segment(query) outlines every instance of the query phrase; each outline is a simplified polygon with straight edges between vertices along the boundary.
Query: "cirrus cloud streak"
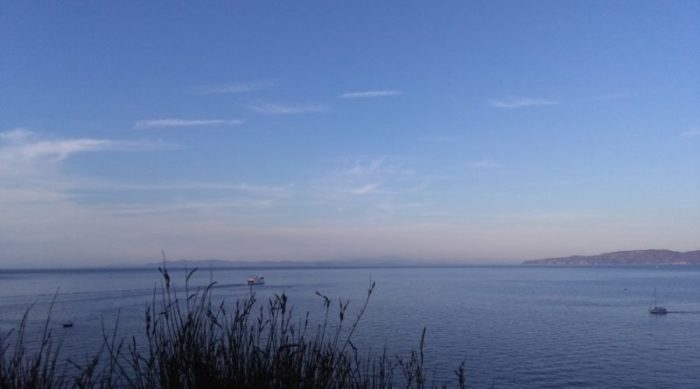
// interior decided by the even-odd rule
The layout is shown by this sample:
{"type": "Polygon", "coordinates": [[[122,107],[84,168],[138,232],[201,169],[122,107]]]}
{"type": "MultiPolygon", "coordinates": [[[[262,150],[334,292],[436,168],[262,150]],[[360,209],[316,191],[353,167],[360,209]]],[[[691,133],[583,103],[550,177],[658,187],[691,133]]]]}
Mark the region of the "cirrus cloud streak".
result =
{"type": "Polygon", "coordinates": [[[140,120],[135,123],[134,128],[139,129],[165,128],[182,127],[201,127],[222,126],[226,126],[243,124],[245,121],[241,119],[190,119],[168,118],[161,119],[140,120]]]}
{"type": "Polygon", "coordinates": [[[365,98],[382,97],[395,96],[400,95],[404,93],[403,91],[395,90],[371,90],[373,91],[350,92],[344,93],[338,96],[340,98],[365,98]]]}
{"type": "Polygon", "coordinates": [[[314,113],[321,113],[329,111],[329,107],[327,105],[314,103],[308,104],[285,104],[275,103],[255,102],[257,103],[252,103],[247,106],[251,111],[261,114],[268,115],[284,115],[291,114],[314,113]]]}
{"type": "Polygon", "coordinates": [[[507,109],[520,108],[555,105],[559,103],[559,102],[553,100],[537,98],[519,97],[509,97],[504,99],[492,99],[488,101],[488,106],[492,108],[502,108],[507,109]]]}

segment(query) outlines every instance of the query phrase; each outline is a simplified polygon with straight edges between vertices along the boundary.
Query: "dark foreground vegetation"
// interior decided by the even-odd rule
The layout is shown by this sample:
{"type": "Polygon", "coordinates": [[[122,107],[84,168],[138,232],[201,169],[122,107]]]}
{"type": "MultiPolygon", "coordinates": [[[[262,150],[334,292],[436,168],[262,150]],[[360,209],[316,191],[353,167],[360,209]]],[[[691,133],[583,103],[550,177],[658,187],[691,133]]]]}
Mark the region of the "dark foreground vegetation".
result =
{"type": "MultiPolygon", "coordinates": [[[[455,370],[452,384],[437,384],[425,375],[423,352],[424,330],[417,348],[404,357],[389,355],[386,350],[380,354],[360,351],[351,341],[364,313],[374,288],[374,283],[370,284],[366,298],[356,317],[349,319],[347,315],[348,302],[339,301],[337,312],[329,298],[319,293],[326,315],[317,325],[310,324],[308,312],[303,318],[294,317],[286,294],[277,295],[265,302],[257,303],[254,295],[236,302],[229,313],[226,303],[215,304],[211,294],[214,284],[191,291],[187,286],[183,297],[171,285],[169,272],[162,267],[163,285],[145,312],[145,332],[143,336],[118,339],[116,328],[111,332],[103,331],[103,342],[100,351],[83,363],[62,359],[59,339],[52,338],[50,318],[46,321],[39,347],[27,347],[25,343],[27,313],[17,329],[0,335],[0,388],[396,388],[466,387],[464,363],[455,370]]],[[[186,276],[187,285],[193,271],[186,276]]]]}

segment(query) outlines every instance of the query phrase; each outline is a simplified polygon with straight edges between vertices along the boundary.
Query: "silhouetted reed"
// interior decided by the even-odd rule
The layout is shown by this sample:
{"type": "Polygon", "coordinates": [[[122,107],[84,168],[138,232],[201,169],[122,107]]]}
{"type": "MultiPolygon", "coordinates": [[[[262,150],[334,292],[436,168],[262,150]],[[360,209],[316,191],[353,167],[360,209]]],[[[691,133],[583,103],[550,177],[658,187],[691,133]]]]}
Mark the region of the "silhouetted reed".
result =
{"type": "Polygon", "coordinates": [[[55,342],[50,331],[50,314],[55,300],[55,296],[50,305],[49,313],[43,327],[38,348],[34,347],[33,351],[29,352],[25,342],[28,317],[31,307],[24,314],[18,327],[4,334],[0,334],[0,388],[59,388],[65,386],[65,372],[58,372],[60,349],[60,342],[55,342]]]}
{"type": "MultiPolygon", "coordinates": [[[[259,303],[254,293],[237,301],[228,312],[228,305],[223,302],[217,304],[212,297],[213,282],[205,287],[191,290],[189,282],[196,269],[188,273],[185,280],[184,295],[172,286],[169,271],[163,266],[160,270],[163,282],[146,311],[143,337],[118,338],[115,324],[112,333],[103,328],[103,343],[99,351],[82,363],[70,360],[60,364],[60,348],[52,337],[47,318],[39,348],[30,352],[24,342],[27,314],[23,318],[17,330],[0,336],[0,388],[258,388],[425,388],[439,386],[428,382],[424,370],[423,348],[426,332],[424,328],[418,347],[405,358],[389,355],[385,347],[382,353],[361,355],[352,338],[364,314],[375,286],[371,281],[365,299],[355,318],[348,319],[348,302],[339,301],[336,312],[331,299],[317,292],[323,302],[324,315],[319,324],[311,324],[308,311],[302,318],[294,317],[286,294],[276,294],[266,301],[259,303]]],[[[466,387],[464,363],[455,370],[454,387],[466,387]]]]}

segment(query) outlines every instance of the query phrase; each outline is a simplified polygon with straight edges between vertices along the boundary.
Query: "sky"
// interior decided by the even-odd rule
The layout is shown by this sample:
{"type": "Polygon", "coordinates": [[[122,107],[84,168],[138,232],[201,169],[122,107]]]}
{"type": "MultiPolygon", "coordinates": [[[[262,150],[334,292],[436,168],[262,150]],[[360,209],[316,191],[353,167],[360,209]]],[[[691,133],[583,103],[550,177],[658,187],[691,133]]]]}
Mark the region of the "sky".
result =
{"type": "Polygon", "coordinates": [[[545,257],[634,249],[661,248],[685,251],[700,248],[700,1],[413,1],[291,2],[258,0],[217,2],[149,1],[100,2],[0,1],[0,266],[91,266],[153,262],[164,248],[172,259],[287,260],[417,259],[435,263],[497,263],[545,257]]]}

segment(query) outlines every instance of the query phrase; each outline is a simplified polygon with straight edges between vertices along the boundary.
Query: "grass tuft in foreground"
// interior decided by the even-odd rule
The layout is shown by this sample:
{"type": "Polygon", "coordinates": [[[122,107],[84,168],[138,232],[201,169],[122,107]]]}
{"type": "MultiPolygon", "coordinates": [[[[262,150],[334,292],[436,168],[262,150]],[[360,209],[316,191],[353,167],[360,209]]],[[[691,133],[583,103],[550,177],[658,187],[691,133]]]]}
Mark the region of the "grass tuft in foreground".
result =
{"type": "MultiPolygon", "coordinates": [[[[348,320],[348,302],[340,301],[336,312],[332,307],[331,299],[318,293],[322,300],[324,316],[320,324],[311,326],[308,313],[302,318],[294,317],[286,294],[277,295],[262,303],[258,303],[254,294],[237,301],[228,313],[226,303],[215,304],[212,295],[213,284],[190,291],[189,281],[196,269],[187,274],[183,297],[172,287],[168,270],[164,266],[160,271],[164,282],[146,311],[143,336],[118,339],[116,327],[110,335],[103,329],[103,345],[97,353],[83,363],[61,360],[60,348],[52,337],[48,318],[38,348],[31,351],[24,343],[27,313],[16,330],[0,336],[0,388],[315,388],[438,388],[434,382],[428,382],[424,369],[424,329],[417,349],[404,358],[388,355],[386,349],[380,354],[362,355],[351,340],[364,314],[375,286],[372,281],[357,317],[348,320]],[[331,321],[331,314],[338,315],[331,321]]],[[[463,362],[456,370],[452,387],[466,388],[465,370],[463,362]]]]}

